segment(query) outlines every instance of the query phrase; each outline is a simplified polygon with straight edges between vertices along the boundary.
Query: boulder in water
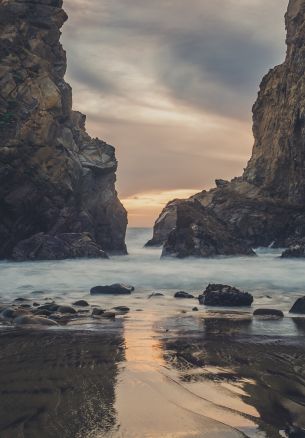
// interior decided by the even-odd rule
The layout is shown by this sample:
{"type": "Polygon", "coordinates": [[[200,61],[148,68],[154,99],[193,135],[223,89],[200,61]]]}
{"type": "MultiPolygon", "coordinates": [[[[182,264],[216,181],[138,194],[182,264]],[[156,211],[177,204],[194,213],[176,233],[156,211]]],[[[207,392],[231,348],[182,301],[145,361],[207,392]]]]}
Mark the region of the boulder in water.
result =
{"type": "Polygon", "coordinates": [[[253,296],[246,292],[241,291],[234,287],[226,285],[218,284],[209,284],[203,294],[198,297],[200,304],[203,304],[207,306],[232,307],[252,306],[251,305],[253,301],[253,296]]]}
{"type": "Polygon", "coordinates": [[[177,291],[179,292],[176,292],[174,296],[175,298],[190,299],[195,298],[194,296],[186,292],[182,291],[177,291]]]}
{"type": "Polygon", "coordinates": [[[260,308],[261,309],[256,309],[253,314],[255,316],[270,317],[283,318],[284,316],[283,312],[280,310],[276,309],[272,309],[260,308]]]}
{"type": "Polygon", "coordinates": [[[107,295],[111,294],[116,295],[126,295],[131,294],[132,291],[134,291],[134,287],[121,284],[111,284],[113,285],[99,286],[98,286],[91,288],[90,293],[92,295],[99,295],[99,294],[103,295],[107,295]]]}

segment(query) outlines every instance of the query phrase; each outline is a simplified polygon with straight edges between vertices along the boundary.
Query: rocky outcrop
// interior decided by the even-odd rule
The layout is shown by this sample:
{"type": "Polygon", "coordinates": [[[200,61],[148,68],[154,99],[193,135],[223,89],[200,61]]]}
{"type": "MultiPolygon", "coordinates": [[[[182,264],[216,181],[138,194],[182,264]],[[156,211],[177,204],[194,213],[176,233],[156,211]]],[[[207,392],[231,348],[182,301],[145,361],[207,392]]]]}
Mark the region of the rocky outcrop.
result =
{"type": "Polygon", "coordinates": [[[290,244],[289,248],[282,252],[281,258],[305,258],[305,243],[303,242],[300,243],[291,245],[290,244]]]}
{"type": "Polygon", "coordinates": [[[285,62],[269,71],[262,81],[258,97],[253,109],[253,130],[255,141],[251,158],[242,176],[229,181],[216,180],[216,188],[199,193],[185,201],[175,201],[167,205],[155,224],[153,240],[149,243],[164,244],[163,255],[182,257],[191,255],[205,257],[220,254],[243,254],[251,251],[253,247],[270,245],[287,246],[305,236],[305,55],[305,0],[290,0],[286,17],[287,39],[287,52],[285,62]]]}
{"type": "Polygon", "coordinates": [[[0,258],[9,258],[20,241],[30,238],[38,233],[54,236],[72,233],[90,233],[92,239],[99,248],[108,252],[126,253],[125,236],[127,221],[126,212],[118,199],[115,186],[117,163],[113,147],[98,139],[92,139],[85,131],[85,115],[72,110],[72,89],[64,80],[66,68],[66,55],[59,41],[61,28],[68,17],[62,8],[62,0],[2,0],[0,4],[0,243],[0,258]]]}

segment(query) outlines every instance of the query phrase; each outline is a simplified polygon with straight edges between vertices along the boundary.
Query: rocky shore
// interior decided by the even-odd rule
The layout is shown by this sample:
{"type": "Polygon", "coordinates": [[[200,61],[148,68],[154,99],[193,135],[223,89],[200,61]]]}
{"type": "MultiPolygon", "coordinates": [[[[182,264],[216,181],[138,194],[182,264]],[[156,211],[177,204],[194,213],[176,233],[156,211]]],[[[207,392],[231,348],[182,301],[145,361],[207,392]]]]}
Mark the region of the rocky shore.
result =
{"type": "MultiPolygon", "coordinates": [[[[279,247],[285,247],[298,244],[305,235],[304,221],[305,217],[305,171],[304,167],[305,145],[305,121],[303,108],[305,100],[305,64],[303,55],[305,51],[305,0],[290,0],[286,17],[287,39],[287,52],[285,62],[269,71],[262,81],[257,100],[253,107],[253,132],[255,141],[251,158],[242,176],[229,181],[216,180],[216,188],[196,194],[187,200],[174,200],[167,205],[155,223],[153,237],[147,245],[163,245],[163,256],[172,256],[182,258],[189,256],[208,257],[219,255],[233,255],[250,254],[253,248],[272,245],[279,247]]],[[[298,257],[303,252],[298,251],[298,257]]]]}
{"type": "Polygon", "coordinates": [[[115,188],[117,162],[114,148],[103,141],[89,136],[85,129],[86,116],[72,109],[72,89],[64,80],[67,64],[65,51],[60,43],[61,27],[68,18],[62,7],[62,0],[13,0],[0,2],[0,217],[0,259],[11,258],[18,260],[39,260],[84,257],[106,257],[105,252],[126,254],[125,235],[128,215],[119,200],[115,188]]]}

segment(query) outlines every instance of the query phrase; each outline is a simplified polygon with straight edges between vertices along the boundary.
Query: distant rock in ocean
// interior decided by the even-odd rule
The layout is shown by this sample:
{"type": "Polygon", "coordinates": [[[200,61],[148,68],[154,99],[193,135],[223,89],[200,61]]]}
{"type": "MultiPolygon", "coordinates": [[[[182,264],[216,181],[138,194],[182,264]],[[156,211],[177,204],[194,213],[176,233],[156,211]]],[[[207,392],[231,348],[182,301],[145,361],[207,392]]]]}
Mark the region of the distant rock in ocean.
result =
{"type": "Polygon", "coordinates": [[[274,242],[274,246],[285,247],[297,242],[305,235],[305,43],[305,0],[290,0],[286,17],[287,39],[287,52],[285,61],[271,70],[264,78],[261,84],[258,98],[253,108],[253,130],[255,141],[251,158],[242,176],[228,182],[220,179],[216,180],[216,188],[199,193],[186,200],[176,200],[169,203],[164,209],[155,223],[153,239],[146,245],[164,245],[163,255],[181,257],[193,256],[206,257],[217,255],[230,255],[251,254],[254,247],[267,246],[274,242]]]}
{"type": "MultiPolygon", "coordinates": [[[[117,163],[113,147],[98,139],[92,139],[85,131],[85,115],[72,110],[72,89],[64,80],[66,68],[66,55],[59,41],[61,33],[60,29],[68,17],[62,8],[62,0],[13,0],[0,2],[0,243],[0,258],[9,258],[20,249],[19,243],[43,232],[47,239],[65,234],[89,233],[98,255],[105,251],[126,254],[125,237],[128,216],[117,196],[115,186],[117,163]]],[[[79,247],[76,256],[86,256],[89,240],[85,238],[84,252],[79,247]]],[[[73,251],[67,251],[67,256],[74,256],[73,251]]],[[[61,258],[56,253],[53,258],[61,258]]]]}

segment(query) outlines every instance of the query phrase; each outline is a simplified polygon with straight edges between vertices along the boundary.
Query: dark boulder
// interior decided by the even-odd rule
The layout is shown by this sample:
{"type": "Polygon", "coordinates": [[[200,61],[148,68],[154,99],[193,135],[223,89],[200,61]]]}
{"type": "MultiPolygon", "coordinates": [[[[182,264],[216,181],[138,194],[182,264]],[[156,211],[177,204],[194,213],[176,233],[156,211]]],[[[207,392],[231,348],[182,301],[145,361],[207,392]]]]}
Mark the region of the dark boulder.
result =
{"type": "Polygon", "coordinates": [[[73,305],[80,307],[88,307],[89,305],[89,303],[87,301],[83,300],[79,300],[73,303],[73,305]]]}
{"type": "Polygon", "coordinates": [[[253,300],[253,296],[249,293],[238,290],[237,288],[226,285],[218,284],[209,284],[203,294],[198,297],[200,303],[207,306],[234,307],[251,306],[253,300]]]}
{"type": "Polygon", "coordinates": [[[193,307],[192,311],[196,312],[199,311],[198,307],[193,307]]]}
{"type": "Polygon", "coordinates": [[[174,296],[175,298],[190,299],[194,298],[194,296],[186,292],[182,291],[177,291],[179,292],[176,292],[174,296]]]}
{"type": "Polygon", "coordinates": [[[267,309],[263,308],[261,309],[256,309],[253,313],[254,316],[271,317],[283,318],[284,316],[283,312],[281,310],[275,309],[267,309]]]}
{"type": "Polygon", "coordinates": [[[67,233],[54,235],[39,233],[31,237],[18,243],[13,250],[12,258],[16,261],[37,260],[60,260],[72,258],[108,258],[107,254],[93,240],[89,233],[67,233]]]}
{"type": "Polygon", "coordinates": [[[57,312],[64,314],[75,314],[77,313],[75,309],[73,307],[69,306],[59,306],[57,310],[57,312]]]}
{"type": "Polygon", "coordinates": [[[289,313],[304,314],[305,314],[305,297],[302,297],[298,299],[297,300],[292,307],[289,312],[289,313]]]}
{"type": "Polygon", "coordinates": [[[105,314],[105,310],[104,309],[94,308],[93,308],[92,312],[92,316],[99,316],[103,314],[104,312],[105,314]]]}
{"type": "Polygon", "coordinates": [[[134,291],[134,287],[121,284],[111,284],[113,285],[99,286],[98,286],[91,288],[90,293],[92,295],[99,295],[99,294],[103,295],[107,295],[111,294],[116,295],[124,295],[131,294],[132,291],[134,291]]]}
{"type": "Polygon", "coordinates": [[[300,243],[302,244],[296,244],[292,245],[282,253],[281,258],[305,258],[305,243],[300,243]]]}
{"type": "Polygon", "coordinates": [[[51,312],[56,312],[60,306],[55,303],[47,303],[49,304],[39,305],[41,306],[37,307],[37,310],[47,310],[51,312]]]}

